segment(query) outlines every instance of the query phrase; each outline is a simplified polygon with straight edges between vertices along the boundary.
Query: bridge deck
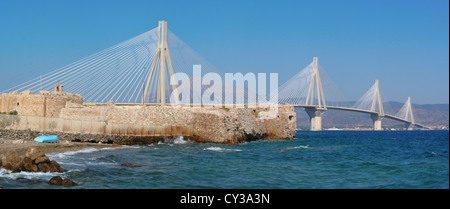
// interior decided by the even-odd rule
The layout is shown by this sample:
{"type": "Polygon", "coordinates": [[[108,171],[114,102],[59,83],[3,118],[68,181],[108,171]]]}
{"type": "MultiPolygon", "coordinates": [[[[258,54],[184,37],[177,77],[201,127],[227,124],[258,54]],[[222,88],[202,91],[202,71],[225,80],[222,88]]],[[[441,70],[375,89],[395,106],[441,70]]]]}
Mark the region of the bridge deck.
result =
{"type": "MultiPolygon", "coordinates": [[[[357,112],[371,114],[375,114],[380,115],[380,113],[367,110],[358,109],[354,108],[343,107],[331,106],[326,106],[327,109],[333,109],[340,110],[357,112]]],[[[381,116],[383,116],[390,119],[406,123],[414,125],[418,127],[429,129],[431,129],[428,127],[418,123],[414,123],[411,121],[406,120],[392,115],[386,114],[385,114],[381,116]]],[[[293,105],[294,107],[311,108],[317,108],[317,106],[303,105],[293,105]]]]}

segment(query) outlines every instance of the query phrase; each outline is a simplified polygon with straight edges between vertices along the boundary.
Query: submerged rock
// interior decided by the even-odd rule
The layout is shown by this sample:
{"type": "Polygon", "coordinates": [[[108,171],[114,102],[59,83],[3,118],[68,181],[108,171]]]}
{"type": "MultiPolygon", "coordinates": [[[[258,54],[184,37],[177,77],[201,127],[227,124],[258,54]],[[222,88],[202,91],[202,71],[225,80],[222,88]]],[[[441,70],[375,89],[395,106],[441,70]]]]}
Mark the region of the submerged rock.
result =
{"type": "Polygon", "coordinates": [[[52,178],[47,182],[52,185],[71,186],[77,186],[78,184],[69,179],[63,179],[63,178],[59,176],[56,176],[52,178]]]}
{"type": "Polygon", "coordinates": [[[48,182],[49,184],[54,185],[61,185],[62,179],[63,181],[62,177],[58,176],[54,176],[56,177],[52,177],[48,182]]]}
{"type": "Polygon", "coordinates": [[[69,179],[65,179],[61,182],[62,186],[78,186],[78,184],[69,179]]]}
{"type": "Polygon", "coordinates": [[[121,164],[121,166],[132,167],[141,167],[141,165],[137,164],[134,165],[128,162],[121,164]]]}

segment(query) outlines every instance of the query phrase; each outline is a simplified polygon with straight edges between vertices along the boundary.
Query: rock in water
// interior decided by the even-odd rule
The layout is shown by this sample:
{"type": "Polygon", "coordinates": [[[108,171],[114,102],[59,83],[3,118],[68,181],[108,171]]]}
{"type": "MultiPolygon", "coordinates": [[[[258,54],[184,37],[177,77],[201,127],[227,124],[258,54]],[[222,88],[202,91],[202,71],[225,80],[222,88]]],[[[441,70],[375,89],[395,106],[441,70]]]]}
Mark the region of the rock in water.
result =
{"type": "Polygon", "coordinates": [[[0,167],[4,167],[5,169],[10,170],[14,172],[19,172],[23,171],[32,172],[64,172],[64,171],[57,162],[53,160],[51,161],[42,151],[35,148],[30,148],[25,154],[24,156],[19,156],[17,152],[13,151],[9,151],[4,155],[0,156],[0,167]]]}
{"type": "Polygon", "coordinates": [[[132,167],[140,167],[142,166],[137,164],[135,165],[134,165],[128,162],[121,164],[121,166],[132,167]]]}
{"type": "Polygon", "coordinates": [[[121,165],[121,166],[132,167],[132,164],[127,162],[122,164],[121,165]]]}
{"type": "Polygon", "coordinates": [[[52,177],[48,182],[49,184],[54,185],[61,185],[62,179],[63,181],[62,177],[58,176],[54,176],[56,177],[52,177]]]}
{"type": "Polygon", "coordinates": [[[62,177],[58,176],[56,176],[52,178],[48,181],[49,184],[54,185],[71,186],[77,186],[78,184],[69,179],[62,179],[62,177]]]}
{"type": "Polygon", "coordinates": [[[65,171],[59,167],[61,166],[54,160],[53,160],[51,161],[50,161],[48,165],[49,165],[50,172],[59,172],[61,173],[65,171]]]}
{"type": "Polygon", "coordinates": [[[36,164],[45,163],[49,163],[50,161],[50,160],[47,156],[43,155],[44,156],[41,156],[35,159],[34,162],[36,164]]]}
{"type": "Polygon", "coordinates": [[[25,156],[30,158],[33,161],[35,161],[37,158],[45,156],[44,152],[43,152],[40,150],[35,148],[31,148],[26,152],[25,156]]]}
{"type": "Polygon", "coordinates": [[[77,186],[78,184],[69,179],[65,179],[60,183],[64,186],[77,186]]]}
{"type": "Polygon", "coordinates": [[[33,163],[31,159],[32,158],[26,157],[24,157],[22,161],[24,165],[24,170],[28,171],[32,171],[33,163]]]}
{"type": "Polygon", "coordinates": [[[38,166],[38,170],[42,172],[49,172],[50,170],[50,166],[48,164],[44,163],[41,163],[36,166],[38,166]]]}

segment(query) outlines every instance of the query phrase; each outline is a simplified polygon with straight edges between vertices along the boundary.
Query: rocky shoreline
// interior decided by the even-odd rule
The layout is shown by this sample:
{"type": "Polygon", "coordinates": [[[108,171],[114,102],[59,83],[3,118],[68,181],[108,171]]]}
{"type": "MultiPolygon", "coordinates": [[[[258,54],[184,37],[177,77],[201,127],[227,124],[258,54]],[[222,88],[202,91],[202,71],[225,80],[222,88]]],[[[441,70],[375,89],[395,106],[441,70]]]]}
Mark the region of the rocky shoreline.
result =
{"type": "MultiPolygon", "coordinates": [[[[0,144],[2,144],[2,140],[13,140],[17,144],[31,142],[37,145],[42,143],[34,143],[34,138],[44,135],[57,135],[60,142],[58,144],[64,147],[71,145],[90,144],[88,145],[97,144],[101,144],[105,145],[109,144],[132,145],[140,145],[156,143],[160,141],[165,141],[163,139],[177,137],[175,136],[135,136],[117,135],[97,134],[75,133],[69,133],[53,131],[54,132],[44,131],[18,130],[7,129],[0,130],[0,144]]],[[[192,141],[193,137],[185,136],[186,139],[191,139],[192,141]]],[[[1,153],[1,146],[0,151],[1,153]]]]}
{"type": "MultiPolygon", "coordinates": [[[[59,165],[59,163],[45,155],[47,153],[64,152],[84,149],[93,147],[94,148],[116,147],[121,145],[109,143],[95,142],[97,143],[86,142],[68,141],[71,139],[67,137],[66,138],[57,143],[42,143],[34,142],[33,137],[44,133],[37,132],[10,130],[0,130],[0,168],[8,170],[14,173],[21,172],[48,172],[53,173],[56,175],[47,182],[52,185],[69,186],[75,186],[78,184],[68,179],[63,179],[57,174],[67,171],[59,165]]],[[[0,183],[0,189],[4,189],[2,185],[0,183]]]]}
{"type": "Polygon", "coordinates": [[[9,151],[5,154],[0,155],[0,167],[2,167],[13,172],[20,172],[24,171],[29,172],[57,172],[61,173],[65,172],[55,160],[50,160],[48,156],[46,156],[44,152],[37,148],[29,148],[24,155],[19,155],[16,151],[12,150],[9,151]]]}
{"type": "MultiPolygon", "coordinates": [[[[5,153],[7,154],[0,154],[0,167],[13,172],[13,173],[24,172],[43,172],[62,173],[66,171],[54,160],[50,160],[41,149],[33,147],[27,150],[23,155],[14,150],[10,150],[5,153]]],[[[78,184],[69,179],[63,179],[59,176],[55,176],[47,182],[52,185],[71,186],[77,186],[78,184]]],[[[3,187],[0,183],[0,189],[3,189],[3,187]]]]}
{"type": "MultiPolygon", "coordinates": [[[[259,112],[265,112],[260,108],[211,108],[196,108],[137,106],[103,106],[72,108],[66,108],[61,111],[60,118],[82,119],[95,121],[99,118],[107,118],[110,123],[140,124],[150,126],[154,123],[164,127],[183,127],[187,125],[193,129],[189,132],[182,134],[185,140],[202,143],[236,144],[261,139],[289,139],[295,137],[295,113],[291,105],[280,105],[276,117],[269,119],[260,116],[259,112]]],[[[172,140],[180,136],[173,133],[159,132],[148,137],[142,134],[113,134],[112,127],[110,132],[104,131],[109,134],[89,133],[79,133],[83,131],[53,131],[38,131],[28,128],[23,128],[20,124],[16,124],[14,129],[0,129],[0,167],[15,172],[49,172],[56,173],[65,171],[57,162],[50,160],[44,153],[63,152],[88,148],[92,147],[96,148],[113,147],[124,145],[137,145],[154,144],[160,141],[172,140]],[[42,135],[58,135],[59,143],[42,143],[34,142],[35,138],[42,135]]],[[[61,185],[68,180],[56,177],[51,182],[55,185],[61,185]]],[[[132,167],[140,166],[124,163],[123,166],[132,167]]],[[[25,125],[30,121],[21,120],[25,125]]],[[[73,181],[70,185],[77,185],[73,181]]]]}
{"type": "Polygon", "coordinates": [[[32,131],[14,130],[0,130],[0,155],[5,154],[9,151],[13,150],[20,155],[24,155],[29,148],[36,148],[40,150],[45,153],[62,152],[77,150],[93,147],[99,148],[108,147],[118,146],[117,144],[109,143],[105,143],[101,141],[85,141],[77,140],[81,136],[77,137],[73,134],[64,134],[56,133],[59,136],[59,143],[42,143],[34,142],[34,138],[43,135],[55,134],[55,133],[39,132],[32,131]]]}
{"type": "MultiPolygon", "coordinates": [[[[19,172],[46,172],[55,173],[55,176],[48,181],[49,185],[68,186],[77,186],[78,184],[68,179],[63,179],[57,174],[65,172],[64,168],[60,166],[58,162],[50,159],[44,154],[51,153],[57,153],[80,150],[88,148],[95,148],[118,147],[124,145],[139,145],[155,143],[177,137],[175,136],[143,137],[117,136],[94,134],[81,134],[40,132],[27,130],[0,130],[0,168],[8,170],[14,173],[19,172]],[[59,139],[59,143],[39,143],[34,141],[34,138],[41,135],[49,135],[52,134],[57,134],[59,139]]],[[[132,167],[139,167],[139,165],[134,165],[129,163],[125,163],[121,166],[132,167]]],[[[17,179],[20,181],[29,181],[26,179],[17,179]]],[[[186,140],[192,140],[188,137],[185,137],[186,140]]],[[[0,189],[3,189],[2,185],[0,183],[0,189]]]]}

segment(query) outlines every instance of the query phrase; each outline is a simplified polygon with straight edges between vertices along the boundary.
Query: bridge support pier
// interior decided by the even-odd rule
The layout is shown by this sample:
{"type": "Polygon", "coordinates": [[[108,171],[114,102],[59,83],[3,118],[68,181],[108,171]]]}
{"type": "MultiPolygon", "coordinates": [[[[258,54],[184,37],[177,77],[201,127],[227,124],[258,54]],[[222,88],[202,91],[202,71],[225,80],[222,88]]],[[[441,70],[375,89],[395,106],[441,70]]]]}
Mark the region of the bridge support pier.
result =
{"type": "Polygon", "coordinates": [[[322,116],[325,112],[328,109],[324,108],[313,108],[315,107],[309,108],[310,107],[306,108],[305,109],[310,118],[310,122],[311,126],[310,127],[310,131],[322,131],[322,116]]]}
{"type": "Polygon", "coordinates": [[[411,123],[405,123],[405,129],[408,130],[414,130],[414,125],[411,123]]]}
{"type": "Polygon", "coordinates": [[[377,131],[380,130],[384,130],[382,129],[382,125],[381,121],[383,117],[382,115],[376,114],[370,114],[373,121],[373,130],[377,131]]]}

